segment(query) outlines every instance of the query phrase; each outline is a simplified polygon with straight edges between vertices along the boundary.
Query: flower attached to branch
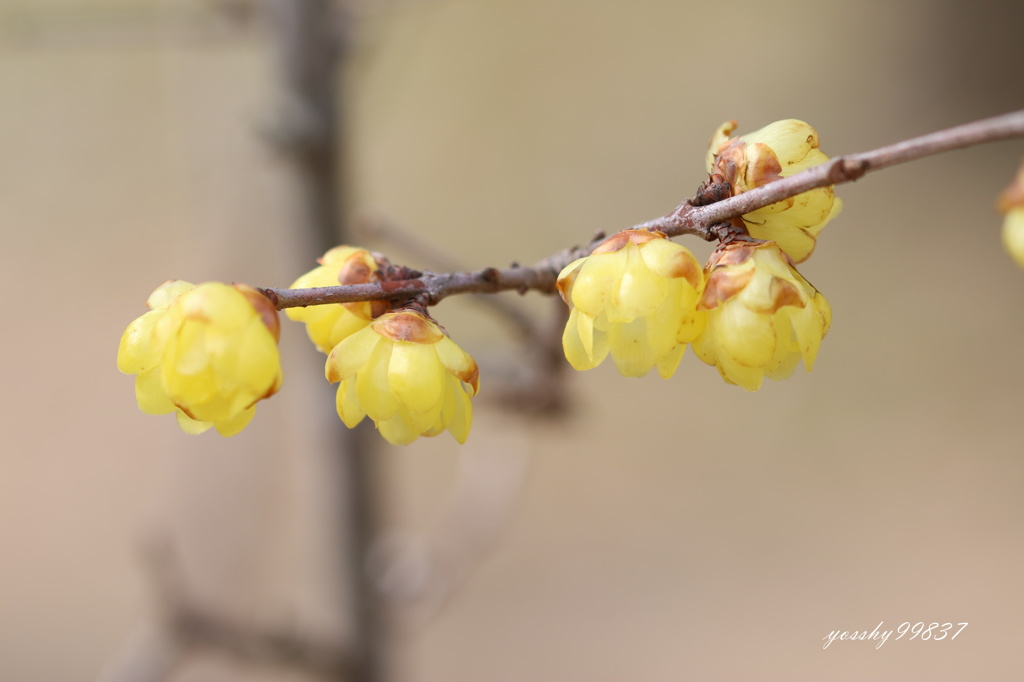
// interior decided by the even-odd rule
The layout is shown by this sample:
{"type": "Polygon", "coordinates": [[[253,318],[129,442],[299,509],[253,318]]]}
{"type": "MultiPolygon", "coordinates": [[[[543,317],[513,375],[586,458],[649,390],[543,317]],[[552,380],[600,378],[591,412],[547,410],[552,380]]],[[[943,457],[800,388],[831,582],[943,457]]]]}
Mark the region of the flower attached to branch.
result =
{"type": "Polygon", "coordinates": [[[556,287],[571,311],[563,335],[563,349],[570,364],[577,370],[593,369],[610,354],[620,374],[631,377],[645,376],[655,365],[662,378],[669,378],[673,374],[685,350],[685,345],[699,334],[704,324],[704,314],[695,310],[703,280],[700,264],[688,249],[671,241],[662,233],[643,230],[624,230],[604,241],[587,256],[571,263],[560,272],[556,287]]]}
{"type": "Polygon", "coordinates": [[[717,367],[724,379],[749,391],[758,390],[765,376],[777,380],[789,377],[802,358],[808,372],[812,369],[821,342],[830,327],[831,309],[825,298],[795,270],[786,254],[774,243],[734,242],[717,248],[705,268],[707,283],[697,308],[707,312],[707,323],[703,332],[692,344],[694,351],[703,362],[717,367]]]}
{"type": "Polygon", "coordinates": [[[281,387],[282,375],[278,351],[279,321],[276,310],[268,299],[250,287],[238,284],[208,283],[195,286],[186,282],[171,281],[156,289],[146,302],[152,310],[131,323],[122,336],[118,353],[118,367],[123,373],[136,374],[136,398],[141,411],[150,414],[177,413],[178,425],[187,433],[199,434],[213,426],[225,437],[241,432],[254,415],[256,402],[272,395],[281,387]]]}
{"type": "MultiPolygon", "coordinates": [[[[327,354],[343,339],[368,325],[371,319],[385,312],[390,307],[386,301],[361,302],[318,305],[302,308],[289,308],[284,311],[290,319],[305,323],[308,335],[319,350],[327,354]]],[[[379,266],[370,252],[365,249],[348,246],[338,246],[330,250],[318,260],[321,265],[300,277],[291,285],[291,289],[323,287],[353,284],[364,284],[378,280],[379,266]]]]}
{"type": "Polygon", "coordinates": [[[1002,230],[1002,240],[1005,249],[1021,267],[1024,267],[1024,165],[1023,163],[1015,178],[999,197],[997,206],[1000,212],[1004,214],[1004,220],[1002,230]]]}
{"type": "MultiPolygon", "coordinates": [[[[734,196],[826,162],[828,158],[819,148],[818,133],[804,121],[789,119],[773,123],[759,130],[737,138],[729,137],[736,127],[734,120],[723,124],[712,137],[707,156],[707,168],[712,177],[719,176],[730,184],[734,196]]],[[[742,220],[750,235],[758,239],[775,241],[797,264],[806,260],[814,250],[818,233],[841,209],[841,201],[835,197],[833,186],[827,186],[810,190],[743,215],[742,220]]]]}
{"type": "Polygon", "coordinates": [[[337,411],[344,424],[352,429],[368,415],[385,439],[394,444],[407,444],[422,436],[435,436],[447,429],[460,444],[468,438],[472,416],[471,397],[477,393],[479,386],[478,368],[473,358],[455,344],[430,317],[416,309],[406,308],[385,313],[339,343],[331,352],[326,363],[325,374],[331,383],[340,382],[337,393],[337,411]]]}

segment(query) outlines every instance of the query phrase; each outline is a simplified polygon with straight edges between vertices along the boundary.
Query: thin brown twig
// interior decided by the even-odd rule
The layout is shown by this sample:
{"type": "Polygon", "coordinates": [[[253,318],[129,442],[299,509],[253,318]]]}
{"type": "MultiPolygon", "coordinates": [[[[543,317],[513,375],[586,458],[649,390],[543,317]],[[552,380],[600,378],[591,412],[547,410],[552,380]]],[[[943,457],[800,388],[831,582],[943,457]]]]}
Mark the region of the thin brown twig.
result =
{"type": "MultiPolygon", "coordinates": [[[[666,216],[634,225],[631,229],[659,230],[670,236],[690,234],[711,242],[717,236],[713,226],[814,188],[845,183],[858,179],[869,172],[933,155],[978,144],[1024,136],[1024,109],[917,137],[870,151],[837,157],[823,164],[707,206],[693,206],[687,200],[666,216]]],[[[419,297],[429,305],[435,304],[447,296],[465,293],[493,293],[510,290],[554,293],[558,272],[575,259],[587,254],[595,245],[596,240],[586,247],[574,247],[550,256],[531,267],[487,268],[473,272],[437,273],[426,272],[417,279],[310,289],[266,289],[262,290],[279,309],[312,305],[373,300],[398,300],[419,297]]]]}
{"type": "MultiPolygon", "coordinates": [[[[391,221],[379,216],[363,216],[353,220],[352,231],[399,245],[403,250],[415,254],[431,268],[453,271],[462,269],[461,263],[426,239],[411,231],[403,229],[391,221]]],[[[474,299],[504,319],[526,342],[535,343],[540,341],[541,334],[533,318],[523,309],[508,299],[486,295],[478,295],[474,299]]]]}

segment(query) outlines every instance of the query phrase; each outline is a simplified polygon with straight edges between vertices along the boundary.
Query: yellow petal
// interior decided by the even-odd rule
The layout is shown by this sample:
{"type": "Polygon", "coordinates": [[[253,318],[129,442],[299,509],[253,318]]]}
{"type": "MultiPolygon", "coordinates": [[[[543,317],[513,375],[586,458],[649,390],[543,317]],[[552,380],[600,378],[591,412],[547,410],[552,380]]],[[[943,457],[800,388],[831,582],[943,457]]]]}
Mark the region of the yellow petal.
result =
{"type": "Polygon", "coordinates": [[[572,288],[572,304],[583,312],[595,318],[604,313],[611,297],[612,289],[617,289],[626,265],[626,254],[620,251],[590,256],[580,268],[572,288]]]}
{"type": "MultiPolygon", "coordinates": [[[[713,366],[717,365],[718,349],[713,324],[708,324],[698,336],[696,336],[690,344],[694,352],[701,361],[709,365],[713,366]]],[[[710,313],[707,315],[710,320],[716,313],[710,313]]]]}
{"type": "Polygon", "coordinates": [[[730,136],[737,128],[737,121],[731,120],[722,124],[713,134],[709,144],[706,156],[706,169],[709,174],[713,171],[715,157],[718,153],[721,146],[728,140],[730,136]]]}
{"type": "Polygon", "coordinates": [[[801,358],[799,352],[792,352],[783,357],[773,366],[764,370],[764,376],[770,379],[777,381],[788,379],[793,373],[801,358]]]}
{"type": "Polygon", "coordinates": [[[160,371],[158,367],[137,374],[135,383],[136,399],[140,410],[147,414],[164,414],[174,411],[175,407],[168,396],[162,384],[160,371]]]}
{"type": "Polygon", "coordinates": [[[758,390],[763,382],[763,370],[759,367],[749,367],[736,362],[725,353],[718,358],[718,367],[720,374],[730,382],[735,384],[751,392],[758,390]]]}
{"type": "Polygon", "coordinates": [[[725,352],[718,357],[720,365],[724,356],[729,356],[738,363],[750,367],[761,367],[769,361],[775,352],[776,338],[771,315],[753,312],[743,305],[735,301],[729,301],[721,306],[714,322],[716,326],[715,332],[719,348],[725,352]]]}
{"type": "Polygon", "coordinates": [[[197,435],[203,433],[214,425],[210,422],[193,420],[180,410],[177,411],[177,422],[182,431],[191,435],[197,435]]]}
{"type": "Polygon", "coordinates": [[[448,415],[445,420],[448,430],[461,445],[465,443],[470,432],[472,417],[472,406],[470,398],[462,384],[453,378],[450,380],[447,395],[453,396],[454,412],[448,415]]]}
{"type": "Polygon", "coordinates": [[[252,419],[255,413],[255,407],[250,407],[241,411],[236,415],[230,418],[218,421],[213,424],[217,430],[222,436],[229,437],[235,435],[243,430],[252,419]]]}
{"type": "Polygon", "coordinates": [[[627,262],[618,285],[614,290],[604,313],[610,322],[628,322],[647,315],[654,311],[661,303],[667,292],[667,279],[656,274],[649,269],[641,256],[639,247],[629,243],[620,253],[625,253],[627,262]]]}
{"type": "Polygon", "coordinates": [[[381,336],[371,328],[367,327],[342,340],[330,353],[325,364],[325,375],[329,382],[333,383],[354,377],[361,367],[367,363],[378,344],[384,342],[381,336]]]}
{"type": "Polygon", "coordinates": [[[816,239],[806,231],[785,221],[766,221],[762,224],[750,223],[744,216],[744,222],[751,236],[757,239],[762,239],[776,242],[781,249],[792,258],[795,263],[803,262],[812,254],[816,245],[816,239]]]}
{"type": "Polygon", "coordinates": [[[200,320],[213,325],[224,331],[235,329],[244,324],[254,313],[252,306],[234,287],[218,282],[210,282],[201,284],[184,294],[176,301],[175,308],[188,320],[200,320]]]}
{"type": "Polygon", "coordinates": [[[469,384],[472,390],[470,396],[475,395],[479,390],[479,370],[476,361],[448,337],[443,336],[434,345],[437,357],[445,369],[463,382],[469,384]]]}
{"type": "Polygon", "coordinates": [[[801,310],[792,310],[786,309],[780,310],[780,314],[787,313],[799,351],[807,371],[811,371],[823,337],[821,316],[811,307],[801,310]]]}
{"type": "Polygon", "coordinates": [[[632,322],[613,325],[608,330],[608,344],[612,358],[618,370],[623,376],[632,377],[641,377],[648,373],[655,363],[655,357],[647,340],[647,322],[645,317],[632,322]]]}
{"type": "MultiPolygon", "coordinates": [[[[659,356],[674,349],[678,344],[678,339],[686,314],[682,289],[690,287],[682,281],[674,281],[670,283],[668,292],[659,306],[652,314],[646,317],[647,331],[647,342],[655,356],[659,356]]],[[[692,305],[695,301],[695,292],[691,291],[693,295],[690,299],[692,305]]]]}
{"type": "Polygon", "coordinates": [[[172,303],[181,295],[193,289],[196,285],[180,280],[170,280],[154,290],[146,302],[147,306],[155,310],[167,308],[172,303]]]}
{"type": "Polygon", "coordinates": [[[385,341],[375,345],[365,364],[357,373],[355,386],[360,404],[370,418],[377,422],[390,419],[399,411],[400,403],[391,390],[389,383],[389,366],[393,347],[393,343],[385,341]]]}
{"type": "Polygon", "coordinates": [[[177,336],[177,342],[173,348],[173,353],[166,359],[171,366],[173,372],[184,375],[194,375],[204,371],[209,363],[211,357],[206,346],[208,326],[192,320],[186,320],[182,325],[177,336]]]}
{"type": "Polygon", "coordinates": [[[269,389],[274,386],[280,373],[280,361],[278,349],[272,335],[259,318],[253,318],[248,326],[236,341],[236,348],[231,355],[234,359],[234,375],[240,380],[251,395],[253,400],[264,397],[269,389]]]}
{"type": "Polygon", "coordinates": [[[831,326],[832,312],[830,305],[825,297],[820,292],[816,292],[812,302],[814,308],[822,318],[822,338],[826,336],[831,326]]]}
{"type": "Polygon", "coordinates": [[[571,295],[572,289],[579,270],[588,259],[584,257],[575,260],[562,269],[556,281],[556,288],[560,296],[567,305],[572,309],[573,305],[571,295]]]}
{"type": "Polygon", "coordinates": [[[376,421],[376,425],[381,435],[389,442],[395,445],[406,445],[416,440],[421,434],[420,430],[415,429],[402,412],[398,412],[389,418],[376,421]]]}
{"type": "Polygon", "coordinates": [[[640,249],[644,262],[651,271],[661,277],[672,279],[684,279],[694,290],[699,288],[703,278],[702,268],[694,255],[686,247],[666,239],[659,239],[644,244],[640,249]]]}
{"type": "Polygon", "coordinates": [[[672,350],[659,356],[656,361],[656,366],[661,377],[665,379],[671,378],[678,366],[684,354],[686,346],[683,344],[679,344],[672,350]]]}
{"type": "Polygon", "coordinates": [[[163,315],[163,311],[151,311],[132,321],[125,330],[120,340],[117,358],[118,369],[122,372],[128,374],[134,374],[151,369],[159,364],[162,355],[163,347],[154,341],[154,327],[159,317],[163,315]]]}
{"type": "Polygon", "coordinates": [[[1001,233],[1002,242],[1005,250],[1020,266],[1024,268],[1024,208],[1011,208],[1005,215],[1001,233]]]}
{"type": "Polygon", "coordinates": [[[788,119],[774,122],[754,132],[741,136],[742,139],[752,143],[761,143],[766,145],[774,151],[783,168],[802,161],[811,151],[819,146],[818,135],[814,128],[802,121],[795,119],[788,119]]]}
{"type": "Polygon", "coordinates": [[[684,315],[677,334],[677,342],[683,344],[692,342],[702,334],[706,326],[707,312],[694,310],[690,313],[689,309],[684,315]]]}
{"type": "Polygon", "coordinates": [[[353,379],[349,379],[341,382],[339,385],[336,396],[336,408],[340,418],[348,428],[353,428],[357,425],[365,418],[366,414],[359,402],[353,379]]]}
{"type": "Polygon", "coordinates": [[[447,373],[439,360],[434,345],[405,342],[396,342],[392,350],[388,371],[388,382],[392,393],[413,415],[427,413],[436,407],[440,409],[447,373]]]}
{"type": "Polygon", "coordinates": [[[580,371],[591,369],[600,364],[605,358],[609,351],[606,332],[593,329],[589,317],[578,315],[578,310],[573,310],[562,336],[563,351],[568,361],[573,368],[580,371]],[[588,342],[586,347],[581,338],[580,324],[573,324],[572,314],[577,314],[576,322],[586,317],[585,329],[589,329],[588,342]]]}
{"type": "Polygon", "coordinates": [[[576,333],[589,362],[593,362],[593,353],[594,320],[589,315],[582,313],[577,309],[573,309],[567,324],[567,329],[571,326],[575,328],[576,333]]]}

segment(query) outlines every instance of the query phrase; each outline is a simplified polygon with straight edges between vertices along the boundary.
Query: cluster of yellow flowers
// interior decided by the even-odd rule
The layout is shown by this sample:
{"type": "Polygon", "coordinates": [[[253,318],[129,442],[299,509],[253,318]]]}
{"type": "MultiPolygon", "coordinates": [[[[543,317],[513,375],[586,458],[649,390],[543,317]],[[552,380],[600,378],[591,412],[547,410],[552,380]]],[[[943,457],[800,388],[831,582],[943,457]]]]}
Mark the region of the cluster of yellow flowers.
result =
{"type": "Polygon", "coordinates": [[[141,410],[149,415],[176,412],[179,426],[186,432],[196,434],[213,427],[224,436],[237,434],[249,423],[255,412],[255,403],[274,394],[281,387],[282,375],[277,347],[279,324],[276,308],[261,294],[248,286],[211,283],[196,285],[180,281],[170,281],[157,288],[146,302],[151,311],[133,321],[122,335],[117,357],[118,367],[124,373],[136,375],[136,398],[141,410]]]}
{"type": "MultiPolygon", "coordinates": [[[[189,433],[200,433],[213,426],[225,437],[239,433],[253,417],[256,402],[278,391],[282,376],[277,348],[279,332],[277,311],[268,299],[248,286],[213,283],[198,285],[175,281],[160,286],[146,302],[152,310],[131,323],[123,334],[117,358],[120,371],[136,375],[136,399],[142,412],[160,414],[176,411],[180,428],[189,433]]],[[[462,444],[467,439],[472,417],[471,397],[480,389],[476,362],[455,344],[431,318],[417,308],[392,310],[386,301],[319,305],[285,311],[290,318],[304,322],[312,342],[328,356],[325,371],[328,381],[339,382],[336,411],[350,429],[368,416],[390,443],[406,445],[422,435],[433,436],[447,430],[462,444]]],[[[319,260],[321,266],[297,279],[291,289],[372,282],[379,266],[367,250],[343,246],[332,249],[319,260]]]]}
{"type": "MultiPolygon", "coordinates": [[[[716,366],[726,381],[756,391],[766,376],[775,380],[789,376],[801,359],[810,371],[832,316],[826,300],[793,266],[811,256],[820,230],[841,209],[831,187],[815,189],[747,214],[734,223],[740,236],[725,240],[702,268],[691,252],[659,231],[625,230],[603,241],[589,255],[566,266],[557,279],[557,289],[572,311],[562,337],[566,358],[576,370],[593,369],[609,356],[623,376],[640,377],[654,368],[666,379],[674,373],[688,344],[704,363],[716,366]]],[[[131,323],[124,332],[118,352],[118,368],[136,376],[136,398],[141,411],[156,414],[175,412],[182,430],[197,434],[211,427],[227,437],[241,431],[253,417],[256,402],[275,394],[283,380],[277,346],[279,323],[275,306],[260,292],[244,285],[171,281],[156,289],[146,303],[152,310],[131,323]]],[[[472,418],[471,398],[479,391],[478,366],[421,307],[411,303],[394,309],[386,300],[289,308],[287,317],[305,323],[310,340],[327,356],[325,376],[338,385],[336,405],[340,419],[350,428],[369,417],[387,441],[401,445],[448,430],[460,444],[467,439],[472,418]]],[[[724,124],[714,136],[708,156],[708,172],[738,194],[828,160],[818,148],[817,132],[801,121],[786,120],[739,138],[729,138],[736,124],[724,124]]],[[[324,254],[318,267],[294,281],[292,289],[378,282],[385,279],[374,256],[365,249],[341,245],[324,254]]],[[[1020,229],[1007,239],[1021,241],[1020,229]]]]}
{"type": "MultiPolygon", "coordinates": [[[[448,430],[460,444],[468,438],[472,415],[470,399],[480,389],[476,362],[449,338],[435,321],[418,308],[391,309],[386,300],[325,305],[286,309],[287,317],[305,323],[309,337],[322,352],[329,353],[324,373],[331,383],[339,382],[336,404],[338,415],[348,428],[353,428],[368,415],[384,438],[394,444],[407,444],[422,436],[434,436],[448,430]]],[[[379,268],[372,254],[365,249],[339,245],[319,259],[320,266],[297,279],[290,288],[299,288],[368,283],[377,279],[379,268]]]]}
{"type": "MultiPolygon", "coordinates": [[[[609,355],[624,376],[644,376],[655,366],[664,379],[673,374],[688,343],[703,362],[716,367],[725,380],[754,392],[765,378],[780,379],[790,376],[801,358],[809,372],[832,319],[828,301],[796,271],[794,264],[806,260],[814,250],[818,233],[842,208],[831,187],[812,190],[744,215],[740,220],[752,239],[721,244],[702,269],[691,252],[659,232],[625,230],[604,241],[586,257],[574,261],[560,272],[557,287],[571,311],[563,336],[563,350],[571,365],[578,370],[592,369],[609,355]]],[[[740,138],[728,138],[736,123],[725,123],[713,136],[708,155],[708,172],[727,180],[735,195],[828,160],[818,148],[817,132],[803,121],[784,120],[740,138]]]]}

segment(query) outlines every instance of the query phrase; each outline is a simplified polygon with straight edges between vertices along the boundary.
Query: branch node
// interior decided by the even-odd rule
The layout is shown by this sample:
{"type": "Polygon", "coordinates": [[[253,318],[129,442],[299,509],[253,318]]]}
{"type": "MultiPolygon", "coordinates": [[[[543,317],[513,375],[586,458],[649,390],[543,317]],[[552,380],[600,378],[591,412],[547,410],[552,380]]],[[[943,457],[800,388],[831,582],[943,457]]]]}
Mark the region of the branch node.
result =
{"type": "Polygon", "coordinates": [[[677,214],[687,203],[693,206],[705,206],[723,200],[732,196],[732,188],[730,183],[721,174],[712,174],[699,187],[694,197],[679,207],[673,215],[677,214]]]}
{"type": "Polygon", "coordinates": [[[274,290],[267,288],[257,288],[257,291],[267,298],[272,304],[276,308],[278,308],[280,303],[280,298],[274,290]]]}
{"type": "Polygon", "coordinates": [[[849,158],[842,158],[829,175],[829,179],[833,181],[833,184],[845,181],[854,181],[860,178],[868,171],[870,166],[869,162],[863,159],[849,158]]]}

